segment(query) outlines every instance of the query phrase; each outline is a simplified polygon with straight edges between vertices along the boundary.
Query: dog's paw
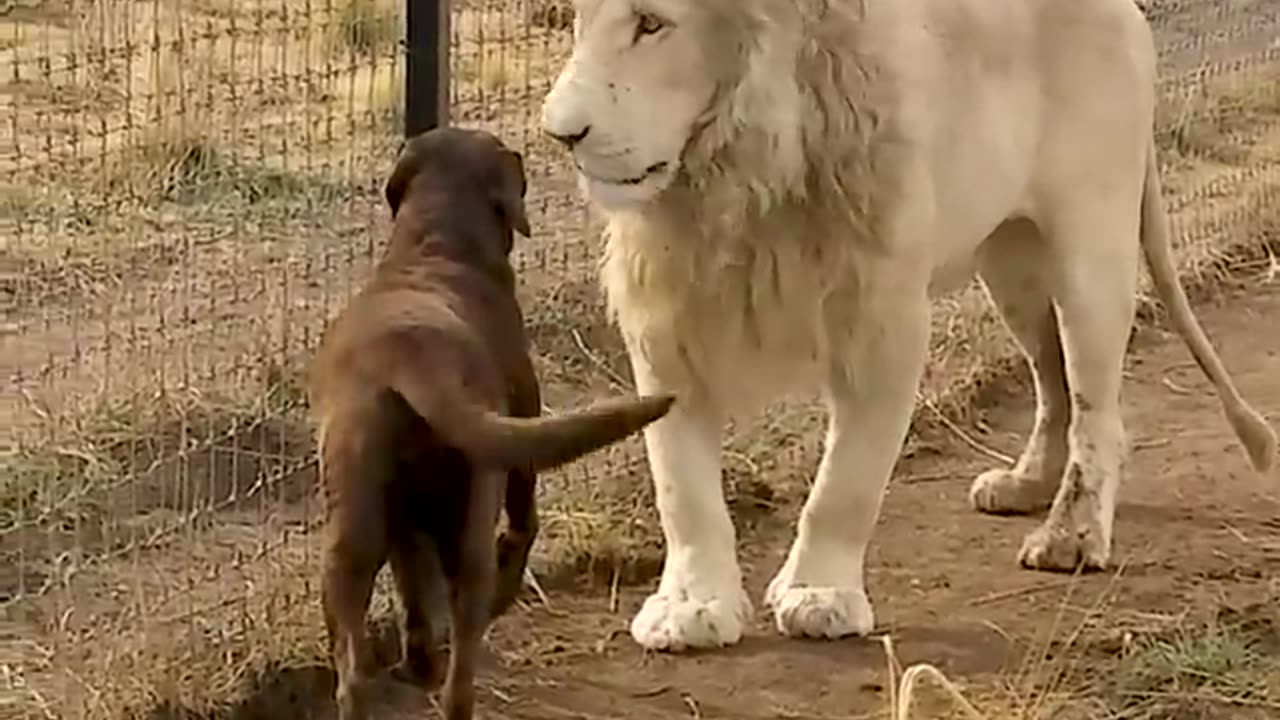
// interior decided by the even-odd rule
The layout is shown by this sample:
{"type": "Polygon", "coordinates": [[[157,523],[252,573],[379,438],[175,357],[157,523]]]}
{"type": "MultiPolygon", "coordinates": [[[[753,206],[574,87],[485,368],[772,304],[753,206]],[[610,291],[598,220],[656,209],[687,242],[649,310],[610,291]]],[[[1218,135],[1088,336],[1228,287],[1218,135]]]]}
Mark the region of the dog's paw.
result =
{"type": "Polygon", "coordinates": [[[413,657],[406,657],[391,667],[388,672],[391,678],[399,682],[415,686],[425,690],[433,690],[438,688],[443,680],[445,660],[440,653],[433,652],[424,654],[417,654],[413,657]]]}
{"type": "Polygon", "coordinates": [[[775,624],[779,632],[790,637],[801,637],[833,639],[852,635],[865,636],[874,628],[874,616],[872,608],[864,592],[855,588],[795,587],[777,588],[769,597],[770,606],[775,616],[775,624]]]}
{"type": "Polygon", "coordinates": [[[1052,502],[1057,488],[1055,484],[1042,482],[1039,477],[1029,477],[1009,469],[994,469],[982,473],[972,483],[969,494],[970,502],[974,510],[994,514],[1026,514],[1042,511],[1048,508],[1052,502]]]}
{"type": "Polygon", "coordinates": [[[432,662],[425,667],[402,660],[388,669],[388,673],[396,682],[406,684],[429,691],[439,688],[444,679],[444,675],[439,669],[439,664],[432,662]]]}
{"type": "Polygon", "coordinates": [[[490,620],[496,619],[505,613],[515,601],[522,588],[529,555],[533,540],[531,536],[525,536],[503,532],[497,540],[497,579],[493,599],[490,610],[490,620]]]}
{"type": "Polygon", "coordinates": [[[358,678],[348,678],[340,683],[336,689],[334,698],[337,708],[338,720],[366,720],[369,716],[369,697],[372,683],[372,679],[368,677],[360,677],[358,678]]]}
{"type": "Polygon", "coordinates": [[[660,592],[648,597],[632,621],[630,629],[633,639],[645,649],[676,652],[691,648],[713,648],[736,644],[740,639],[752,612],[750,602],[742,588],[738,586],[707,597],[694,597],[687,592],[671,593],[660,592]]]}

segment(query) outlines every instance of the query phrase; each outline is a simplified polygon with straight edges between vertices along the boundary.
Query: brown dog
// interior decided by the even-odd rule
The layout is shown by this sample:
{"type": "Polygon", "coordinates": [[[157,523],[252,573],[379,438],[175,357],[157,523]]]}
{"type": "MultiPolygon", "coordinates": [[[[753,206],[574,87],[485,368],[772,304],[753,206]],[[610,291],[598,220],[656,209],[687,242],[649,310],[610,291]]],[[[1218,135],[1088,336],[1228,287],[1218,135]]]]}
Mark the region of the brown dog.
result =
{"type": "Polygon", "coordinates": [[[395,225],[388,248],[367,285],[328,329],[311,369],[309,392],[317,425],[322,478],[326,490],[327,538],[323,585],[324,611],[338,680],[335,695],[342,720],[365,717],[363,692],[374,668],[364,619],[377,572],[389,559],[404,610],[403,657],[392,674],[427,687],[436,682],[428,594],[446,580],[450,591],[451,655],[442,697],[447,720],[462,720],[473,716],[475,666],[484,628],[515,601],[537,527],[535,472],[573,459],[637,431],[665,414],[674,400],[668,396],[614,400],[552,418],[538,418],[541,404],[509,261],[515,233],[530,235],[524,207],[525,181],[522,158],[489,133],[449,128],[430,130],[408,141],[385,188],[395,225]],[[495,541],[496,522],[505,505],[507,530],[495,541]]]}

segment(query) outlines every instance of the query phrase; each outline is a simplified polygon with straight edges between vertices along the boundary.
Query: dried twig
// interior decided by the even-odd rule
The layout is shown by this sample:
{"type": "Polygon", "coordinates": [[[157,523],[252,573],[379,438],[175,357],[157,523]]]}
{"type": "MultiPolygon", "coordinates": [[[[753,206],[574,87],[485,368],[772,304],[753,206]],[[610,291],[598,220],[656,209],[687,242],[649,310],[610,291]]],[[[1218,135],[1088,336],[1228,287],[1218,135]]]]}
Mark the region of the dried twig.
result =
{"type": "Polygon", "coordinates": [[[956,477],[955,472],[938,472],[934,473],[926,473],[908,476],[895,481],[900,484],[915,484],[942,481],[952,479],[956,477]]]}
{"type": "Polygon", "coordinates": [[[1014,458],[983,444],[968,434],[943,413],[932,400],[922,399],[925,406],[934,413],[942,424],[962,441],[973,449],[985,455],[1008,465],[1012,465],[1016,462],[1014,458]]]}
{"type": "Polygon", "coordinates": [[[630,693],[631,697],[638,698],[649,698],[664,694],[673,688],[669,685],[661,685],[650,689],[637,691],[630,693]]]}
{"type": "Polygon", "coordinates": [[[1165,387],[1176,394],[1183,395],[1189,395],[1193,394],[1193,391],[1187,388],[1181,386],[1175,383],[1169,377],[1164,377],[1161,381],[1165,387]]]}
{"type": "Polygon", "coordinates": [[[549,610],[553,609],[548,597],[539,582],[536,576],[530,568],[526,567],[524,574],[524,581],[533,590],[545,608],[549,610]]]}
{"type": "Polygon", "coordinates": [[[1263,247],[1267,257],[1267,269],[1264,274],[1265,280],[1262,281],[1266,284],[1271,284],[1275,282],[1280,273],[1280,259],[1271,249],[1270,245],[1264,244],[1263,247]]]}
{"type": "Polygon", "coordinates": [[[969,605],[974,607],[991,604],[1018,597],[1035,594],[1044,591],[1056,589],[1072,583],[1072,579],[1046,581],[1019,588],[992,593],[970,601],[969,605]]]}
{"type": "Polygon", "coordinates": [[[694,697],[688,694],[683,694],[682,699],[684,703],[690,710],[690,717],[696,720],[701,720],[702,717],[700,709],[694,697]]]}
{"type": "Polygon", "coordinates": [[[620,568],[615,561],[612,573],[610,588],[609,610],[611,614],[616,614],[618,610],[619,602],[620,568]]]}
{"type": "Polygon", "coordinates": [[[895,654],[891,638],[887,635],[879,637],[886,656],[889,675],[890,712],[893,720],[909,720],[911,705],[916,693],[916,686],[921,676],[928,676],[938,684],[971,720],[985,720],[982,714],[963,696],[958,687],[934,666],[926,663],[915,664],[902,673],[900,682],[897,677],[900,666],[895,654]]]}
{"type": "Polygon", "coordinates": [[[578,349],[587,359],[609,378],[612,384],[618,389],[626,391],[633,391],[631,384],[624,379],[611,368],[596,354],[588,346],[577,329],[572,329],[571,334],[578,349]]]}

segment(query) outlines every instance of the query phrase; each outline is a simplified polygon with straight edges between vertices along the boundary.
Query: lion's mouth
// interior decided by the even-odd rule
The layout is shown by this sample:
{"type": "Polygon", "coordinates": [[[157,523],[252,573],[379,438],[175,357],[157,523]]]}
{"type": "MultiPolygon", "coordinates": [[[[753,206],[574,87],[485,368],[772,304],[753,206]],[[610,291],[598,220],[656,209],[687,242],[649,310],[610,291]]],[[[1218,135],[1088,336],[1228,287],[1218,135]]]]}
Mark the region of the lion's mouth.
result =
{"type": "Polygon", "coordinates": [[[577,167],[580,172],[595,181],[615,185],[638,185],[653,176],[666,171],[668,167],[669,163],[664,161],[650,165],[640,176],[619,179],[605,178],[595,175],[589,172],[578,162],[577,167]]]}

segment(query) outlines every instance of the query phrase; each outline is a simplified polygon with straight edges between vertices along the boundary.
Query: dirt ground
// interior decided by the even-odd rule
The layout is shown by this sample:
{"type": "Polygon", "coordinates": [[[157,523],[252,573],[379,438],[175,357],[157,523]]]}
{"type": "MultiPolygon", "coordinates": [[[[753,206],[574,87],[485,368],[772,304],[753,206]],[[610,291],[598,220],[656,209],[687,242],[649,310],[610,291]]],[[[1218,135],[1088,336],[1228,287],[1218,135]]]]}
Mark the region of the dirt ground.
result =
{"type": "MultiPolygon", "coordinates": [[[[1248,617],[1261,653],[1280,654],[1280,475],[1264,482],[1252,474],[1211,393],[1177,336],[1149,329],[1135,336],[1125,400],[1133,450],[1117,513],[1113,570],[1082,576],[1033,573],[1016,566],[1018,544],[1039,518],[986,516],[968,509],[968,482],[992,461],[943,433],[898,465],[869,558],[869,591],[878,613],[877,634],[890,633],[902,663],[933,662],[989,711],[1037,696],[1054,673],[1070,675],[1063,685],[1085,709],[1039,717],[1138,717],[1095,710],[1108,682],[1133,638],[1197,618],[1248,617]],[[1036,657],[1050,657],[1039,669],[1032,667],[1036,657]]],[[[889,703],[885,659],[877,640],[803,641],[780,638],[762,607],[744,642],[730,649],[673,655],[646,654],[628,637],[627,624],[653,582],[633,586],[562,588],[549,593],[549,607],[532,599],[499,621],[489,634],[491,651],[481,683],[482,717],[515,720],[693,718],[789,718],[811,720],[881,716],[889,703]]],[[[1273,282],[1254,293],[1229,291],[1201,306],[1200,315],[1247,397],[1280,426],[1280,286],[1273,282]]],[[[325,667],[283,669],[266,680],[253,697],[230,714],[238,718],[331,717],[331,675],[325,667]]],[[[757,601],[790,542],[795,506],[738,517],[749,594],[757,601]]],[[[981,442],[1014,455],[1030,422],[1031,394],[1021,378],[994,391],[980,414],[981,442]]],[[[1272,699],[1213,704],[1159,717],[1280,718],[1272,699]]],[[[423,717],[427,695],[387,683],[387,717],[423,717]]],[[[176,716],[159,710],[152,718],[176,716]]]]}
{"type": "MultiPolygon", "coordinates": [[[[1280,719],[1280,475],[1269,487],[1252,476],[1206,383],[1177,339],[1145,330],[1136,340],[1125,396],[1134,447],[1117,517],[1113,572],[1074,578],[1019,569],[1017,547],[1039,518],[985,516],[968,509],[969,481],[993,462],[942,427],[912,438],[911,454],[899,463],[868,562],[870,592],[882,633],[890,634],[904,663],[931,661],[962,684],[991,718],[1280,719]],[[1214,697],[1156,712],[1111,680],[1129,670],[1142,640],[1226,620],[1247,627],[1252,651],[1272,670],[1272,690],[1224,691],[1219,682],[1214,697]],[[1070,709],[1007,712],[1010,705],[1041,696],[1055,677],[1070,709]]],[[[327,665],[299,663],[298,657],[319,656],[315,550],[307,519],[312,516],[309,430],[273,405],[261,416],[218,408],[194,416],[182,406],[171,429],[121,444],[127,456],[109,458],[144,477],[106,500],[92,497],[30,533],[0,538],[0,719],[10,667],[24,671],[23,647],[46,645],[27,666],[65,671],[49,697],[63,702],[71,719],[77,706],[96,704],[92,717],[148,717],[148,720],[332,718],[332,674],[327,665]],[[209,665],[243,665],[262,675],[244,700],[216,716],[163,704],[146,706],[173,695],[187,702],[222,703],[223,680],[207,676],[209,665]],[[4,607],[5,598],[24,585],[52,590],[4,607]],[[124,710],[116,695],[144,698],[145,711],[124,710]],[[215,438],[186,456],[183,440],[215,438]]],[[[216,243],[203,229],[227,224],[199,203],[145,217],[145,232],[111,222],[77,235],[82,250],[127,238],[136,250],[105,259],[49,254],[50,282],[32,264],[0,281],[21,323],[2,323],[6,352],[0,364],[56,376],[58,392],[73,395],[98,377],[91,370],[113,377],[116,386],[150,387],[149,379],[191,347],[196,353],[201,391],[227,390],[273,403],[291,388],[258,380],[261,347],[301,345],[286,329],[315,327],[386,228],[380,196],[345,195],[332,215],[282,204],[280,219],[257,206],[238,206],[235,235],[254,242],[216,243]],[[89,291],[107,285],[104,267],[137,284],[129,297],[89,291]],[[169,337],[160,330],[188,311],[204,320],[169,337]]],[[[659,572],[646,546],[618,588],[603,580],[548,586],[549,606],[532,596],[495,625],[481,685],[482,717],[492,720],[885,717],[889,698],[885,659],[878,641],[859,638],[833,642],[792,641],[776,635],[765,607],[741,646],[684,655],[645,655],[626,628],[659,572]]],[[[615,388],[599,367],[627,375],[614,335],[592,317],[597,305],[580,213],[560,207],[574,187],[558,164],[534,179],[540,237],[524,257],[522,278],[546,275],[555,289],[539,291],[531,304],[544,312],[531,330],[546,357],[538,369],[556,405],[615,388]]],[[[1259,148],[1280,147],[1274,118],[1244,129],[1225,121],[1175,128],[1178,152],[1217,158],[1209,167],[1169,175],[1180,215],[1197,230],[1186,243],[1219,249],[1261,233],[1245,221],[1275,204],[1273,150],[1257,150],[1254,163],[1218,154],[1216,142],[1238,149],[1240,135],[1260,134],[1259,148]]],[[[783,560],[812,464],[787,459],[814,427],[786,426],[763,472],[744,474],[742,457],[727,462],[748,592],[759,605],[765,584],[783,560]]],[[[1277,0],[1238,0],[1210,10],[1191,2],[1150,2],[1162,47],[1161,75],[1177,80],[1212,60],[1260,56],[1276,45],[1277,0]]],[[[1199,312],[1246,396],[1280,426],[1280,280],[1202,305],[1199,312]]],[[[988,446],[1016,456],[1030,426],[1031,392],[1022,377],[990,391],[963,430],[988,446]]],[[[515,102],[501,93],[455,110],[460,121],[489,121],[514,137],[527,133],[528,108],[495,121],[496,111],[515,102]]],[[[545,508],[568,514],[591,503],[580,491],[601,481],[592,471],[544,483],[545,508]]],[[[386,717],[430,717],[428,696],[392,683],[386,685],[386,717]]],[[[541,74],[557,55],[544,47],[526,54],[539,60],[503,81],[541,74]]],[[[369,141],[368,157],[389,158],[392,135],[369,141]]],[[[647,471],[614,472],[610,482],[647,483],[647,471]]],[[[1188,690],[1169,683],[1141,686],[1149,694],[1188,690]]],[[[52,474],[79,480],[78,464],[52,474]]],[[[11,420],[0,397],[0,431],[11,420]]]]}

